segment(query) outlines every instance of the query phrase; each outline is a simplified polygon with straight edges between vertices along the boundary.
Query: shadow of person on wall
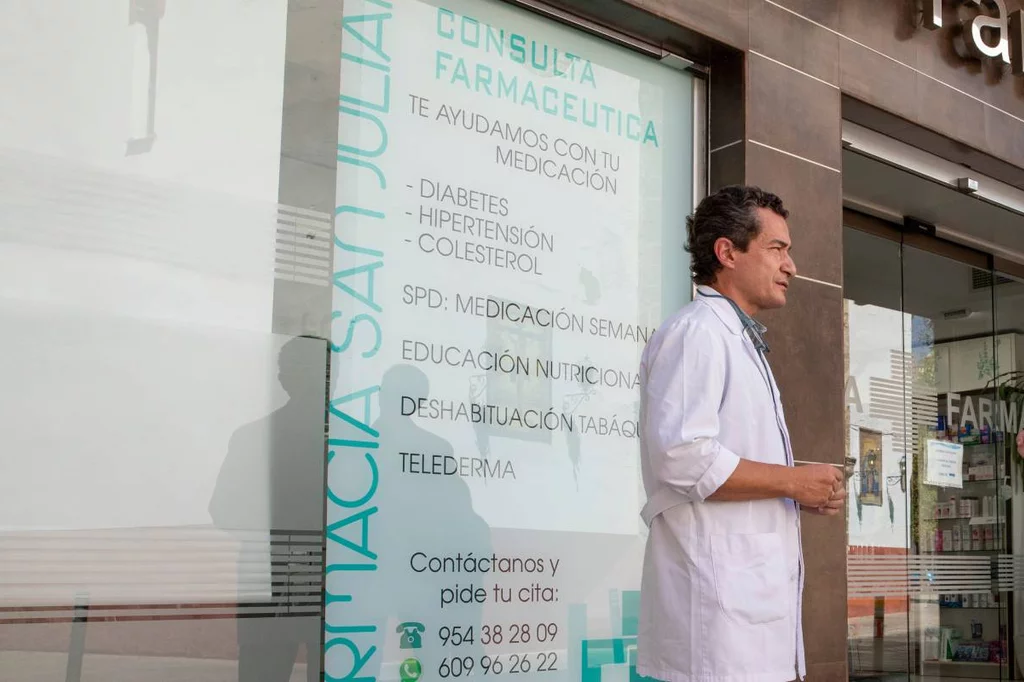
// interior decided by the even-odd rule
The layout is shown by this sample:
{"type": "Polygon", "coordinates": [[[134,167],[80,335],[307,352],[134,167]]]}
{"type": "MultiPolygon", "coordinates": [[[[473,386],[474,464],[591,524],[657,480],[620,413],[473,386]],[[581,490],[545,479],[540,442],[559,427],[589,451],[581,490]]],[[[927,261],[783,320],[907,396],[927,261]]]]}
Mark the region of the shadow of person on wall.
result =
{"type": "MultiPolygon", "coordinates": [[[[377,626],[376,646],[381,650],[358,674],[363,677],[379,677],[381,662],[396,663],[411,656],[421,662],[424,672],[437,671],[442,658],[457,651],[459,657],[473,656],[478,663],[484,652],[479,640],[484,606],[478,603],[450,605],[441,610],[441,588],[472,584],[482,586],[493,584],[494,574],[447,570],[443,572],[419,571],[433,557],[454,557],[458,554],[489,558],[492,552],[491,529],[474,508],[470,488],[458,472],[459,455],[450,442],[421,426],[425,420],[410,415],[413,400],[429,397],[431,388],[428,378],[420,369],[410,365],[394,365],[386,371],[380,383],[379,416],[371,425],[380,435],[376,458],[380,482],[373,504],[379,508],[373,523],[379,557],[372,588],[358,607],[367,621],[377,626]],[[456,649],[443,650],[438,639],[438,627],[447,624],[473,626],[476,639],[456,649]],[[403,645],[403,624],[424,625],[421,647],[403,645]]],[[[465,430],[467,447],[473,448],[472,425],[459,423],[459,430],[465,430]]],[[[448,394],[464,395],[464,388],[448,394]]]]}
{"type": "Polygon", "coordinates": [[[234,536],[241,544],[237,567],[238,589],[238,682],[289,682],[301,644],[305,645],[307,682],[320,681],[321,549],[323,525],[327,341],[310,337],[294,337],[283,344],[278,355],[277,380],[289,396],[286,404],[260,420],[242,426],[232,435],[208,510],[215,525],[234,536]]]}
{"type": "MultiPolygon", "coordinates": [[[[320,679],[320,603],[323,565],[318,556],[323,536],[327,348],[324,340],[298,336],[284,344],[279,354],[278,380],[289,396],[288,402],[263,419],[242,426],[234,433],[208,509],[216,526],[234,535],[241,543],[238,565],[238,682],[288,682],[301,645],[305,645],[308,682],[320,679]]],[[[361,677],[379,677],[382,663],[415,656],[426,670],[437,669],[443,653],[436,640],[438,626],[448,620],[480,630],[484,605],[476,603],[440,607],[441,590],[457,583],[484,586],[493,574],[452,571],[434,572],[413,570],[411,559],[419,551],[424,557],[416,567],[433,557],[491,556],[491,529],[475,511],[468,484],[457,474],[458,458],[451,443],[423,427],[402,406],[429,395],[431,385],[421,369],[397,364],[386,371],[379,386],[379,416],[370,426],[379,433],[379,448],[374,451],[379,483],[372,504],[377,510],[370,518],[378,570],[352,577],[350,584],[336,583],[336,589],[363,593],[345,608],[351,622],[375,624],[378,653],[358,672],[361,677]],[[423,625],[419,643],[405,638],[407,628],[423,625]],[[388,646],[397,641],[397,653],[388,646]]],[[[366,491],[366,468],[361,457],[336,456],[332,462],[331,486],[343,499],[357,499],[352,490],[366,491]]],[[[459,649],[459,656],[482,656],[479,637],[459,649]]],[[[342,363],[334,361],[335,378],[342,363]]],[[[470,425],[459,425],[471,434],[470,425]]]]}

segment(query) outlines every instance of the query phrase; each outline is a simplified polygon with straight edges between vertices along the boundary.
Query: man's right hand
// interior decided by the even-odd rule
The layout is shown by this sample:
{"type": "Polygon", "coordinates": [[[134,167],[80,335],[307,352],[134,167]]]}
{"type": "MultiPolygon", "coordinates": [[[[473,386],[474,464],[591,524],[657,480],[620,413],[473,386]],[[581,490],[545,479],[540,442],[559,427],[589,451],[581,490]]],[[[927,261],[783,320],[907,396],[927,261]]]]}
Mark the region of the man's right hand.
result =
{"type": "Polygon", "coordinates": [[[839,468],[825,464],[809,464],[792,469],[790,497],[803,507],[814,509],[824,508],[833,499],[834,493],[844,487],[844,477],[842,472],[839,468]]]}

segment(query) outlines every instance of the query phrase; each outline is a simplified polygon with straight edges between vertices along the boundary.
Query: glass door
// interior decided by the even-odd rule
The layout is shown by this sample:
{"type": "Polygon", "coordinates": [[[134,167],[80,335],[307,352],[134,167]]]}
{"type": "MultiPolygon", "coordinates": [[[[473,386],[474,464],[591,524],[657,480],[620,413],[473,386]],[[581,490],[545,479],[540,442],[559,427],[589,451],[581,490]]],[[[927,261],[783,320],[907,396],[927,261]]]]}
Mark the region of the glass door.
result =
{"type": "Polygon", "coordinates": [[[912,671],[931,678],[1007,679],[1008,649],[1005,608],[992,577],[1006,541],[1001,485],[1006,472],[999,454],[998,432],[994,419],[997,342],[989,259],[967,251],[943,248],[940,242],[922,242],[927,249],[911,246],[903,240],[903,292],[905,336],[904,364],[909,394],[906,449],[915,466],[909,487],[911,514],[909,532],[910,565],[908,588],[912,671]]]}
{"type": "Polygon", "coordinates": [[[1013,360],[998,343],[991,260],[986,256],[915,233],[910,233],[865,216],[848,212],[844,237],[848,439],[847,450],[850,499],[848,522],[849,648],[850,678],[935,679],[1009,679],[1009,611],[998,578],[1001,557],[1007,550],[1005,433],[999,420],[996,377],[1013,360]]]}
{"type": "Polygon", "coordinates": [[[1024,667],[1024,639],[1021,635],[1019,624],[1024,622],[1024,561],[1024,483],[1024,389],[1024,266],[996,260],[996,271],[991,278],[996,326],[1000,331],[995,340],[996,354],[995,379],[997,422],[1003,437],[1000,450],[1009,476],[1003,483],[1002,494],[1009,501],[1005,507],[1006,553],[999,565],[999,588],[1007,607],[1005,615],[1007,624],[1009,651],[1008,668],[1018,680],[1024,667]]]}
{"type": "Polygon", "coordinates": [[[906,674],[910,670],[907,591],[904,576],[908,553],[910,507],[900,466],[905,454],[904,325],[902,311],[902,257],[900,241],[846,227],[844,231],[844,294],[846,386],[848,503],[848,598],[849,666],[851,679],[906,674]],[[889,488],[890,479],[899,486],[889,488]]]}

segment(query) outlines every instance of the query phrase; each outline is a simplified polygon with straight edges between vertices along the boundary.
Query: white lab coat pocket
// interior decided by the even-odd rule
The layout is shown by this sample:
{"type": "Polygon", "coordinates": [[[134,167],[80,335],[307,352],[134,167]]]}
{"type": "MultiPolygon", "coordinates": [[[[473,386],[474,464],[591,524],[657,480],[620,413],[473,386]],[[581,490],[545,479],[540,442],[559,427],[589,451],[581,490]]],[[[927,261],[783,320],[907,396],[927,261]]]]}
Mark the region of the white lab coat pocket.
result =
{"type": "Polygon", "coordinates": [[[788,586],[788,575],[781,536],[776,533],[758,533],[754,534],[735,534],[712,536],[710,541],[716,593],[718,604],[727,618],[741,625],[754,625],[774,622],[786,618],[790,610],[790,596],[788,586]]]}

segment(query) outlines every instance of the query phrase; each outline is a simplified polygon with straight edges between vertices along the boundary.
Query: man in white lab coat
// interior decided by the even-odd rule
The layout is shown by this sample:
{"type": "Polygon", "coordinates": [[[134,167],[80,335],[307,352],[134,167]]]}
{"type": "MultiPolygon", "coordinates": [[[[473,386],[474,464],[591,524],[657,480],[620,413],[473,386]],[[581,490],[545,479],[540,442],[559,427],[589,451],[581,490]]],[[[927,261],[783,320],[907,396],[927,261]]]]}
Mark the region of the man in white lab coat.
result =
{"type": "Polygon", "coordinates": [[[780,395],[766,356],[765,328],[753,319],[760,311],[782,307],[795,274],[786,210],[778,197],[754,187],[728,187],[704,199],[687,222],[692,275],[698,287],[696,299],[663,323],[643,351],[640,372],[642,398],[640,420],[642,473],[648,501],[641,515],[649,527],[642,581],[637,673],[666,682],[788,682],[805,677],[801,607],[804,579],[798,513],[838,514],[846,497],[842,470],[824,463],[795,467],[780,395]]]}

